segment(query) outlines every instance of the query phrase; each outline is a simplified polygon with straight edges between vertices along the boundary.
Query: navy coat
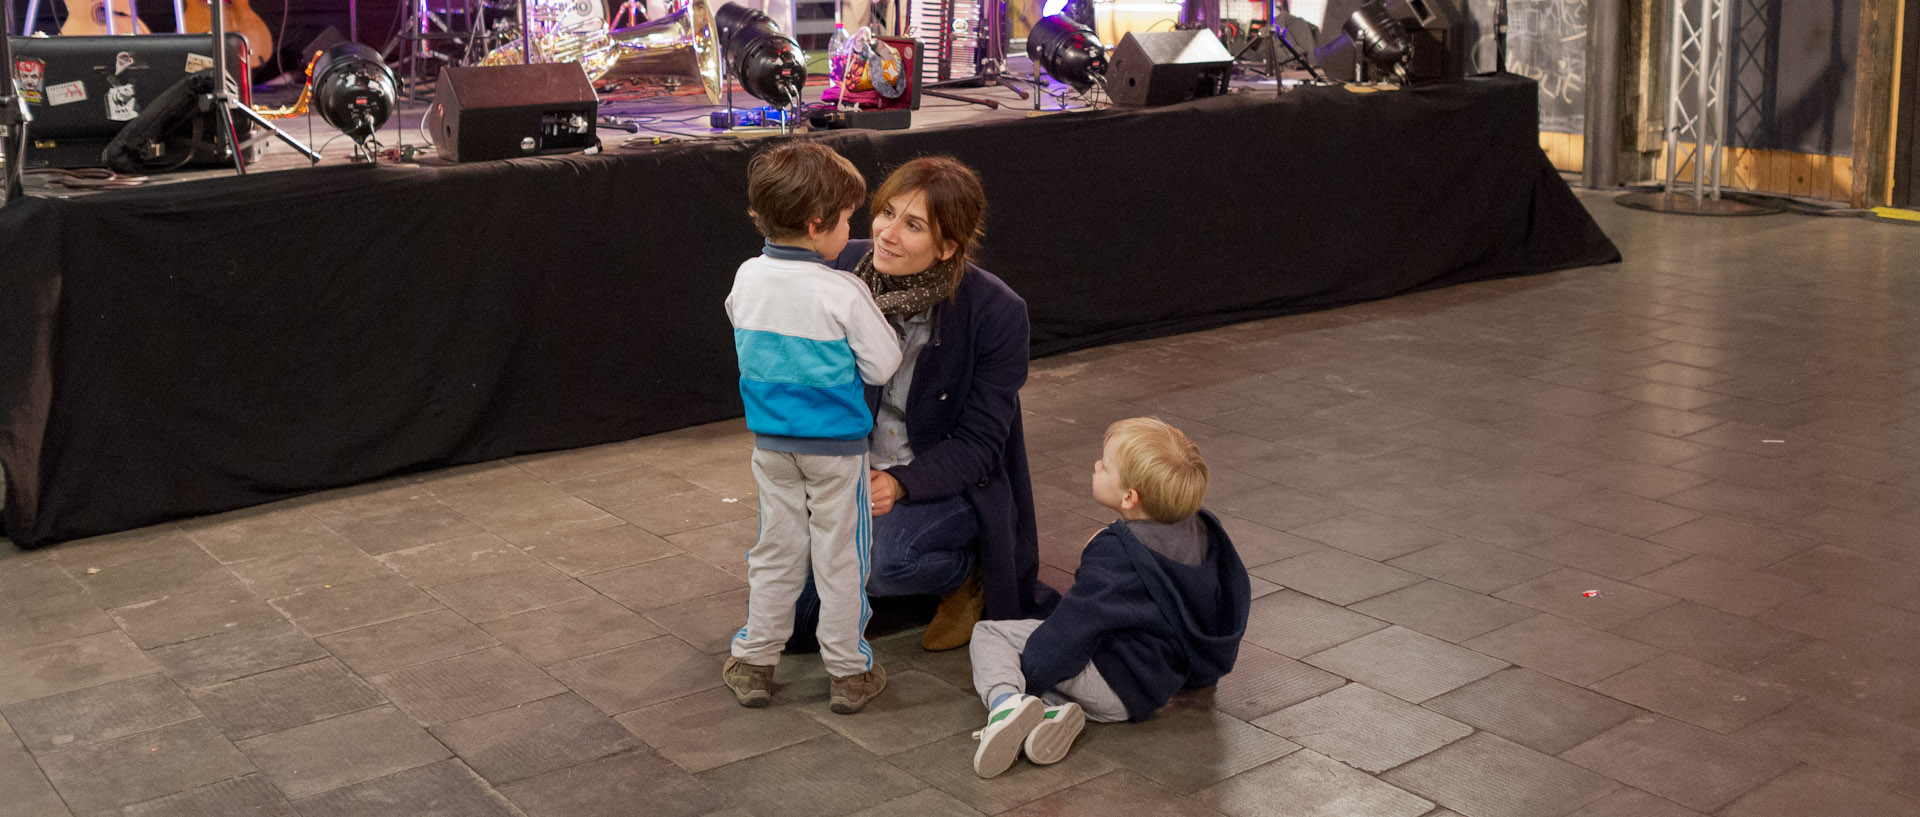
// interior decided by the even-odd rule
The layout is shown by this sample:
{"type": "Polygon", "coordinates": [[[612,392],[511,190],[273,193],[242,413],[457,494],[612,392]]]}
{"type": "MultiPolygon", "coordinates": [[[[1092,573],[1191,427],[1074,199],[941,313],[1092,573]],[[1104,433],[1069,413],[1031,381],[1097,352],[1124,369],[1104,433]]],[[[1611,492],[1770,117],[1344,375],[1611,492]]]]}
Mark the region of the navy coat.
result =
{"type": "MultiPolygon", "coordinates": [[[[904,414],[914,461],[888,469],[915,502],[963,495],[972,507],[981,528],[976,556],[985,582],[985,617],[989,619],[1041,618],[1050,612],[1060,595],[1038,579],[1038,538],[1018,394],[1028,375],[1030,325],[1025,302],[997,277],[970,264],[953,297],[933,307],[932,335],[917,360],[904,414]]],[[[871,246],[869,240],[854,240],[832,264],[838,269],[852,271],[871,246]]],[[[878,387],[870,388],[869,403],[878,405],[878,387]]]]}

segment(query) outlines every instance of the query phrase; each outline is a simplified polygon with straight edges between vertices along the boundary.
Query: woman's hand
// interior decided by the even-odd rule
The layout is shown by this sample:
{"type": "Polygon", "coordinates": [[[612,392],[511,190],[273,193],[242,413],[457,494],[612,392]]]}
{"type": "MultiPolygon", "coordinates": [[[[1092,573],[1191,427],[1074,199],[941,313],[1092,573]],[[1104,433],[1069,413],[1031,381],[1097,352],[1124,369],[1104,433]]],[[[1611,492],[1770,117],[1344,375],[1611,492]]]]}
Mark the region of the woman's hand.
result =
{"type": "Polygon", "coordinates": [[[877,517],[887,514],[896,502],[903,498],[903,491],[897,479],[881,470],[870,469],[869,476],[870,484],[871,516],[877,517]]]}

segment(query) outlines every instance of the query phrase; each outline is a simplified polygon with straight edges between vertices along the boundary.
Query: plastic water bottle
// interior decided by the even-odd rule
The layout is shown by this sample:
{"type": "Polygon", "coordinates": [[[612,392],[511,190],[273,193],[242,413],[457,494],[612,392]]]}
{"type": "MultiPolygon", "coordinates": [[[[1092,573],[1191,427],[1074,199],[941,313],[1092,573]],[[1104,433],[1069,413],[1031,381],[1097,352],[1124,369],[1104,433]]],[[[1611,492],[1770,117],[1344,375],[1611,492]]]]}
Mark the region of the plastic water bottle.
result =
{"type": "Polygon", "coordinates": [[[846,75],[849,46],[851,39],[843,23],[836,23],[828,47],[831,80],[835,86],[843,85],[846,75]]]}

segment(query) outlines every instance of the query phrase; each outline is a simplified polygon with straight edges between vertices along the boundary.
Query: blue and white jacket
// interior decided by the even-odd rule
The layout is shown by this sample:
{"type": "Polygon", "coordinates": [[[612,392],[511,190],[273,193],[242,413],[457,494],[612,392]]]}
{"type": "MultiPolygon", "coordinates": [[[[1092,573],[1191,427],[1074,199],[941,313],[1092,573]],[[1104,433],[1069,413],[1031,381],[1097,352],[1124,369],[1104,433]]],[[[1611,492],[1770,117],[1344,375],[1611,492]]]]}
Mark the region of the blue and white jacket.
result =
{"type": "Polygon", "coordinates": [[[738,270],[725,306],[732,324],[740,372],[740,388],[749,429],[755,432],[757,448],[806,454],[857,455],[865,453],[873,422],[863,386],[884,384],[899,366],[902,356],[899,336],[878,309],[867,286],[855,275],[827,267],[818,252],[767,242],[763,255],[747,260],[738,270]]]}

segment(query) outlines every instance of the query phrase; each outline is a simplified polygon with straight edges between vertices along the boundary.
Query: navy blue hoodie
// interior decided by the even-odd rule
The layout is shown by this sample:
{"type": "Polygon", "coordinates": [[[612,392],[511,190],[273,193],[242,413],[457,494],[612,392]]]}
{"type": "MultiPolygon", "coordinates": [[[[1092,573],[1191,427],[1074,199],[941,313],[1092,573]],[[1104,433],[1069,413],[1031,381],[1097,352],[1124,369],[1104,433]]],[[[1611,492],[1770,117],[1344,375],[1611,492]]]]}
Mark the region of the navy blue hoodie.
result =
{"type": "Polygon", "coordinates": [[[1081,672],[1090,660],[1125,705],[1130,722],[1145,721],[1180,689],[1211,687],[1233,667],[1248,618],[1251,596],[1248,574],[1230,540],[1212,513],[1202,510],[1197,514],[1206,532],[1206,551],[1197,564],[1185,564],[1147,547],[1124,521],[1116,521],[1095,535],[1084,550],[1074,583],[1050,617],[1034,631],[1021,655],[1028,693],[1038,695],[1081,672]]]}

